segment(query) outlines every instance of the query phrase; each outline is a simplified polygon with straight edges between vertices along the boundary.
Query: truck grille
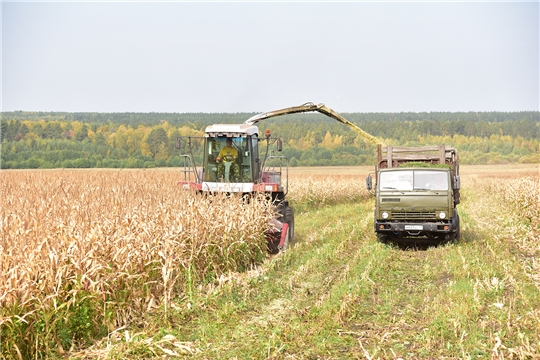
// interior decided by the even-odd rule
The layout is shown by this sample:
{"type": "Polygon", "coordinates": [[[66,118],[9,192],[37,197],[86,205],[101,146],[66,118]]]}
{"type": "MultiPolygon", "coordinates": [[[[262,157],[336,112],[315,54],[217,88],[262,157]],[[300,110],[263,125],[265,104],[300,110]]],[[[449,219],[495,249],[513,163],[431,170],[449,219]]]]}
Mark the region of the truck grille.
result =
{"type": "Polygon", "coordinates": [[[392,218],[397,219],[436,219],[436,213],[432,212],[392,212],[392,218]]]}

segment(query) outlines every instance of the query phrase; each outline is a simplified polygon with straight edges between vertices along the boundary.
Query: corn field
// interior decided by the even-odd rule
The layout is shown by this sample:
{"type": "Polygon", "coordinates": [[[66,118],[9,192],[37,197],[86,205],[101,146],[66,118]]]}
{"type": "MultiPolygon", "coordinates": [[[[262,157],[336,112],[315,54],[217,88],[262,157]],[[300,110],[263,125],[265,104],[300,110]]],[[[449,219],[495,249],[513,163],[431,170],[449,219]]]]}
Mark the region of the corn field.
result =
{"type": "Polygon", "coordinates": [[[363,176],[351,175],[313,175],[309,176],[295,175],[291,175],[289,181],[289,193],[288,197],[296,211],[311,209],[321,206],[332,205],[345,202],[358,201],[366,200],[370,195],[366,188],[363,176]]]}
{"type": "Polygon", "coordinates": [[[506,215],[512,222],[512,226],[506,226],[506,231],[511,233],[507,237],[513,238],[513,242],[520,252],[524,254],[525,261],[523,265],[525,273],[529,274],[538,288],[540,288],[540,174],[531,174],[531,175],[518,178],[508,178],[482,179],[483,185],[489,192],[496,195],[509,211],[506,215]],[[514,236],[513,233],[519,233],[519,236],[514,236]]]}
{"type": "Polygon", "coordinates": [[[144,321],[144,314],[156,308],[166,313],[172,297],[188,296],[195,285],[211,281],[225,273],[245,270],[264,260],[267,255],[265,232],[273,211],[268,201],[254,199],[248,203],[237,197],[225,198],[219,196],[208,198],[183,191],[177,185],[178,174],[172,172],[126,171],[57,171],[1,172],[0,306],[1,354],[10,354],[15,358],[28,358],[49,352],[50,348],[61,349],[83,346],[94,336],[106,336],[109,331],[126,325],[144,321]]]}
{"type": "MultiPolygon", "coordinates": [[[[95,339],[107,338],[125,328],[139,325],[144,328],[146,314],[151,313],[166,318],[170,308],[179,303],[190,305],[192,296],[206,284],[210,287],[220,283],[221,278],[256,267],[268,258],[265,234],[274,210],[266,199],[254,199],[246,203],[241,197],[202,196],[181,190],[177,184],[179,173],[172,171],[100,171],[92,170],[72,171],[52,170],[48,171],[2,171],[0,187],[1,202],[0,219],[0,354],[9,359],[39,358],[52,353],[61,354],[88,347],[95,339]]],[[[501,214],[492,235],[506,241],[510,239],[523,255],[521,267],[540,289],[540,214],[540,180],[537,173],[525,176],[502,178],[490,176],[465,180],[466,186],[487,197],[496,197],[507,211],[501,214]]],[[[310,212],[326,206],[344,203],[371,202],[371,196],[365,188],[364,176],[355,175],[290,175],[288,197],[301,222],[303,211],[310,212]]],[[[470,216],[492,213],[478,204],[471,204],[470,216]]]]}
{"type": "Polygon", "coordinates": [[[493,188],[506,204],[516,210],[518,215],[528,221],[531,226],[531,230],[535,236],[540,236],[540,177],[538,176],[526,176],[526,177],[513,180],[500,181],[493,184],[493,188]]]}

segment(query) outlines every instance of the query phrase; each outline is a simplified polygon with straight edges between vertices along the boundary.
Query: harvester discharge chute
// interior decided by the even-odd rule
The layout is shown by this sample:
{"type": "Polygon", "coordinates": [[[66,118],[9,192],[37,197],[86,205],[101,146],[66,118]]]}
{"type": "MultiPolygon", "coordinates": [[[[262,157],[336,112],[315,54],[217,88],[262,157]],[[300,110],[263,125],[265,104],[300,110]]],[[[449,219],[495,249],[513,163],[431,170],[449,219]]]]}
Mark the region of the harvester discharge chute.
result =
{"type": "Polygon", "coordinates": [[[256,115],[245,121],[245,124],[254,124],[262,120],[282,115],[288,114],[310,112],[318,112],[328,116],[350,127],[361,136],[373,144],[376,145],[382,143],[377,138],[369,134],[355,125],[333,110],[321,103],[317,105],[309,102],[299,106],[286,108],[256,115]]]}

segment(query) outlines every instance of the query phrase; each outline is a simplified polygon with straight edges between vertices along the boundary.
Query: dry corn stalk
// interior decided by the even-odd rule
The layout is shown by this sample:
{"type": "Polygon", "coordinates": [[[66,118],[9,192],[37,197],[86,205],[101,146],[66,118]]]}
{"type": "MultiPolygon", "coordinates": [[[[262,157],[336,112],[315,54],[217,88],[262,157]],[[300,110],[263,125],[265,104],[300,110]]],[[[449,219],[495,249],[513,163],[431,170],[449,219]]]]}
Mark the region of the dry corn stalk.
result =
{"type": "Polygon", "coordinates": [[[354,175],[314,175],[312,176],[291,176],[289,183],[289,200],[297,207],[303,208],[307,207],[331,205],[344,202],[365,200],[370,195],[366,188],[364,179],[354,175]]]}
{"type": "Polygon", "coordinates": [[[266,241],[264,235],[272,211],[267,201],[254,199],[248,203],[237,197],[216,196],[208,198],[183,191],[177,186],[177,174],[172,172],[140,171],[2,171],[1,175],[0,252],[0,323],[2,327],[3,346],[14,349],[17,344],[27,356],[43,351],[56,342],[55,335],[63,329],[72,330],[74,338],[86,336],[85,331],[92,333],[93,324],[105,324],[111,329],[142,319],[146,311],[160,305],[167,308],[172,298],[183,294],[197,282],[214,278],[231,271],[241,271],[266,258],[266,241]],[[88,327],[77,322],[77,317],[90,316],[88,327]]]}
{"type": "Polygon", "coordinates": [[[517,231],[520,235],[519,238],[515,239],[515,243],[526,256],[524,258],[524,269],[528,272],[538,288],[540,288],[540,263],[539,259],[540,253],[540,178],[537,174],[521,178],[493,179],[483,179],[484,186],[489,187],[491,194],[495,194],[505,205],[505,208],[511,209],[507,215],[512,217],[517,231]]]}

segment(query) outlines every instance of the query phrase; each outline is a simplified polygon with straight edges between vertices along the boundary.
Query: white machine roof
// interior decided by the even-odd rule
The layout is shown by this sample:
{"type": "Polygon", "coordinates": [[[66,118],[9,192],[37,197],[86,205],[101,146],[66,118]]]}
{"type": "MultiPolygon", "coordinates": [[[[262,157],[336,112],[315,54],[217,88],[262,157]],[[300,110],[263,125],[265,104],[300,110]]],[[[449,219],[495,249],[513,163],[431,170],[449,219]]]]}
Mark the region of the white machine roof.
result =
{"type": "Polygon", "coordinates": [[[214,136],[246,136],[260,133],[259,132],[258,127],[253,125],[247,124],[215,124],[206,127],[205,132],[207,135],[214,136]]]}

